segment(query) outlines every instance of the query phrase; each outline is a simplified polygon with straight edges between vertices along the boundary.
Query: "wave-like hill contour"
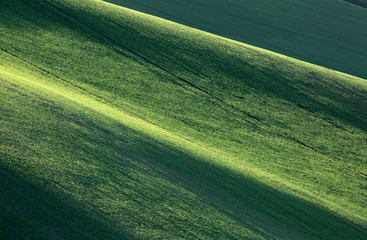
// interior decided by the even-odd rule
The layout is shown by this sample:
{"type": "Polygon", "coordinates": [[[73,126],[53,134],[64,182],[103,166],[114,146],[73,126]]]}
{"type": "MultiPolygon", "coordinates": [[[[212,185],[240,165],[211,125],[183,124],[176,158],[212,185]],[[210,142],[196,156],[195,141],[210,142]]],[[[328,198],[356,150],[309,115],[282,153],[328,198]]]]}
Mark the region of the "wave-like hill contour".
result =
{"type": "Polygon", "coordinates": [[[0,7],[0,197],[0,237],[7,239],[136,239],[365,239],[367,223],[366,191],[367,187],[367,84],[366,80],[306,63],[284,56],[100,1],[54,0],[0,0],[0,7]]]}

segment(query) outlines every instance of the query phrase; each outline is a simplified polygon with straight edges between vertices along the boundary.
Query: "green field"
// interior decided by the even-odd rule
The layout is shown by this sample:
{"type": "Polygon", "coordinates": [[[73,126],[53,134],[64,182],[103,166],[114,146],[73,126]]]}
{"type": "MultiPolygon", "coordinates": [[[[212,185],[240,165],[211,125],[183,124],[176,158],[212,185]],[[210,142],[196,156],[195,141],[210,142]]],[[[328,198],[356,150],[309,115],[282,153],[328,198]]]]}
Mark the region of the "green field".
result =
{"type": "MultiPolygon", "coordinates": [[[[367,78],[367,11],[350,5],[339,0],[278,0],[274,1],[268,0],[193,0],[189,1],[177,0],[106,0],[109,2],[174,21],[186,25],[259,47],[263,48],[305,61],[364,78],[367,78]]],[[[359,5],[367,4],[366,0],[347,0],[359,5]]]]}
{"type": "Polygon", "coordinates": [[[360,7],[365,8],[367,9],[367,0],[345,0],[345,2],[348,2],[355,5],[360,7]]]}
{"type": "Polygon", "coordinates": [[[54,0],[0,0],[0,239],[332,239],[365,239],[367,235],[367,81],[363,79],[307,63],[151,16],[100,1],[54,0]]]}

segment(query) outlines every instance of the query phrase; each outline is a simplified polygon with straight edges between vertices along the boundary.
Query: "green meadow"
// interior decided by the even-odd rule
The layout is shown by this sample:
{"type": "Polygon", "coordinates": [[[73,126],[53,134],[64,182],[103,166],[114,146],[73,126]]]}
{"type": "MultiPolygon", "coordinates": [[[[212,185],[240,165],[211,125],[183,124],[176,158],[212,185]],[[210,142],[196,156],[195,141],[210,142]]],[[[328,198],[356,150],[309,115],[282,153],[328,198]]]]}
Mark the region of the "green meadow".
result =
{"type": "Polygon", "coordinates": [[[282,55],[98,0],[81,1],[73,0],[0,0],[0,239],[366,239],[367,233],[367,83],[364,79],[304,62],[282,55]]]}
{"type": "Polygon", "coordinates": [[[274,1],[266,0],[193,0],[189,1],[175,0],[106,0],[106,1],[153,15],[202,30],[289,56],[301,60],[367,79],[367,41],[367,10],[352,6],[345,2],[367,8],[367,0],[348,0],[344,2],[340,0],[278,0],[274,1]]]}
{"type": "Polygon", "coordinates": [[[367,1],[365,0],[347,0],[344,2],[347,2],[363,8],[366,8],[367,10],[367,1]]]}

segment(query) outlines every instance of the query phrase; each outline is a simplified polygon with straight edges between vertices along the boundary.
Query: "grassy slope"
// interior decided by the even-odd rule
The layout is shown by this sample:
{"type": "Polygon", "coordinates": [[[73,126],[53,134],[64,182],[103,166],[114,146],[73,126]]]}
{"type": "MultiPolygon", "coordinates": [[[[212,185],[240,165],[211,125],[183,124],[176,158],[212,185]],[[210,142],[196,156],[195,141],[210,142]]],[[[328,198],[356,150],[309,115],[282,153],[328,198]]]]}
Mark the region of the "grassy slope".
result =
{"type": "Polygon", "coordinates": [[[127,10],[93,1],[82,4],[77,1],[55,1],[61,9],[56,8],[45,1],[2,1],[1,15],[2,101],[1,147],[2,181],[2,232],[10,236],[30,232],[35,239],[40,236],[100,238],[104,237],[171,238],[175,236],[185,238],[242,238],[246,236],[270,238],[363,238],[366,233],[354,224],[366,227],[366,97],[367,85],[363,80],[293,60],[258,49],[127,10]],[[327,209],[355,223],[333,216],[327,209]],[[70,212],[76,212],[78,216],[70,217],[70,212]]]}
{"type": "Polygon", "coordinates": [[[367,41],[367,12],[336,0],[295,0],[291,1],[285,0],[272,1],[266,0],[229,0],[225,1],[217,0],[194,0],[190,1],[172,0],[106,0],[109,2],[157,16],[232,39],[280,53],[305,61],[361,77],[367,79],[367,41]]]}
{"type": "Polygon", "coordinates": [[[365,0],[345,0],[345,2],[348,2],[355,5],[359,6],[363,8],[367,8],[367,1],[365,0]]]}

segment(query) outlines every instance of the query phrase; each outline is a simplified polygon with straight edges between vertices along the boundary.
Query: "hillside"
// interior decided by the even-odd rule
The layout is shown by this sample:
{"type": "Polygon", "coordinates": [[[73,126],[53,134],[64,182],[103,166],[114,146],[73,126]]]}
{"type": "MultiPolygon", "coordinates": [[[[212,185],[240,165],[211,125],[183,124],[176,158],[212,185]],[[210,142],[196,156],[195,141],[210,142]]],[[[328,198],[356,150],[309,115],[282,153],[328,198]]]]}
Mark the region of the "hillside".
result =
{"type": "Polygon", "coordinates": [[[367,10],[367,1],[365,0],[348,0],[344,1],[354,5],[362,8],[366,8],[367,10]]]}
{"type": "Polygon", "coordinates": [[[52,0],[0,0],[0,7],[0,135],[0,238],[11,239],[135,239],[364,239],[367,235],[366,191],[367,187],[367,85],[366,80],[303,62],[284,56],[100,1],[52,0]]]}
{"type": "Polygon", "coordinates": [[[366,0],[348,0],[344,2],[339,0],[279,0],[275,1],[263,0],[192,0],[188,1],[176,0],[106,0],[106,1],[143,12],[232,39],[259,47],[315,64],[367,79],[367,41],[367,10],[351,6],[347,2],[363,6],[367,4],[366,0]]]}

